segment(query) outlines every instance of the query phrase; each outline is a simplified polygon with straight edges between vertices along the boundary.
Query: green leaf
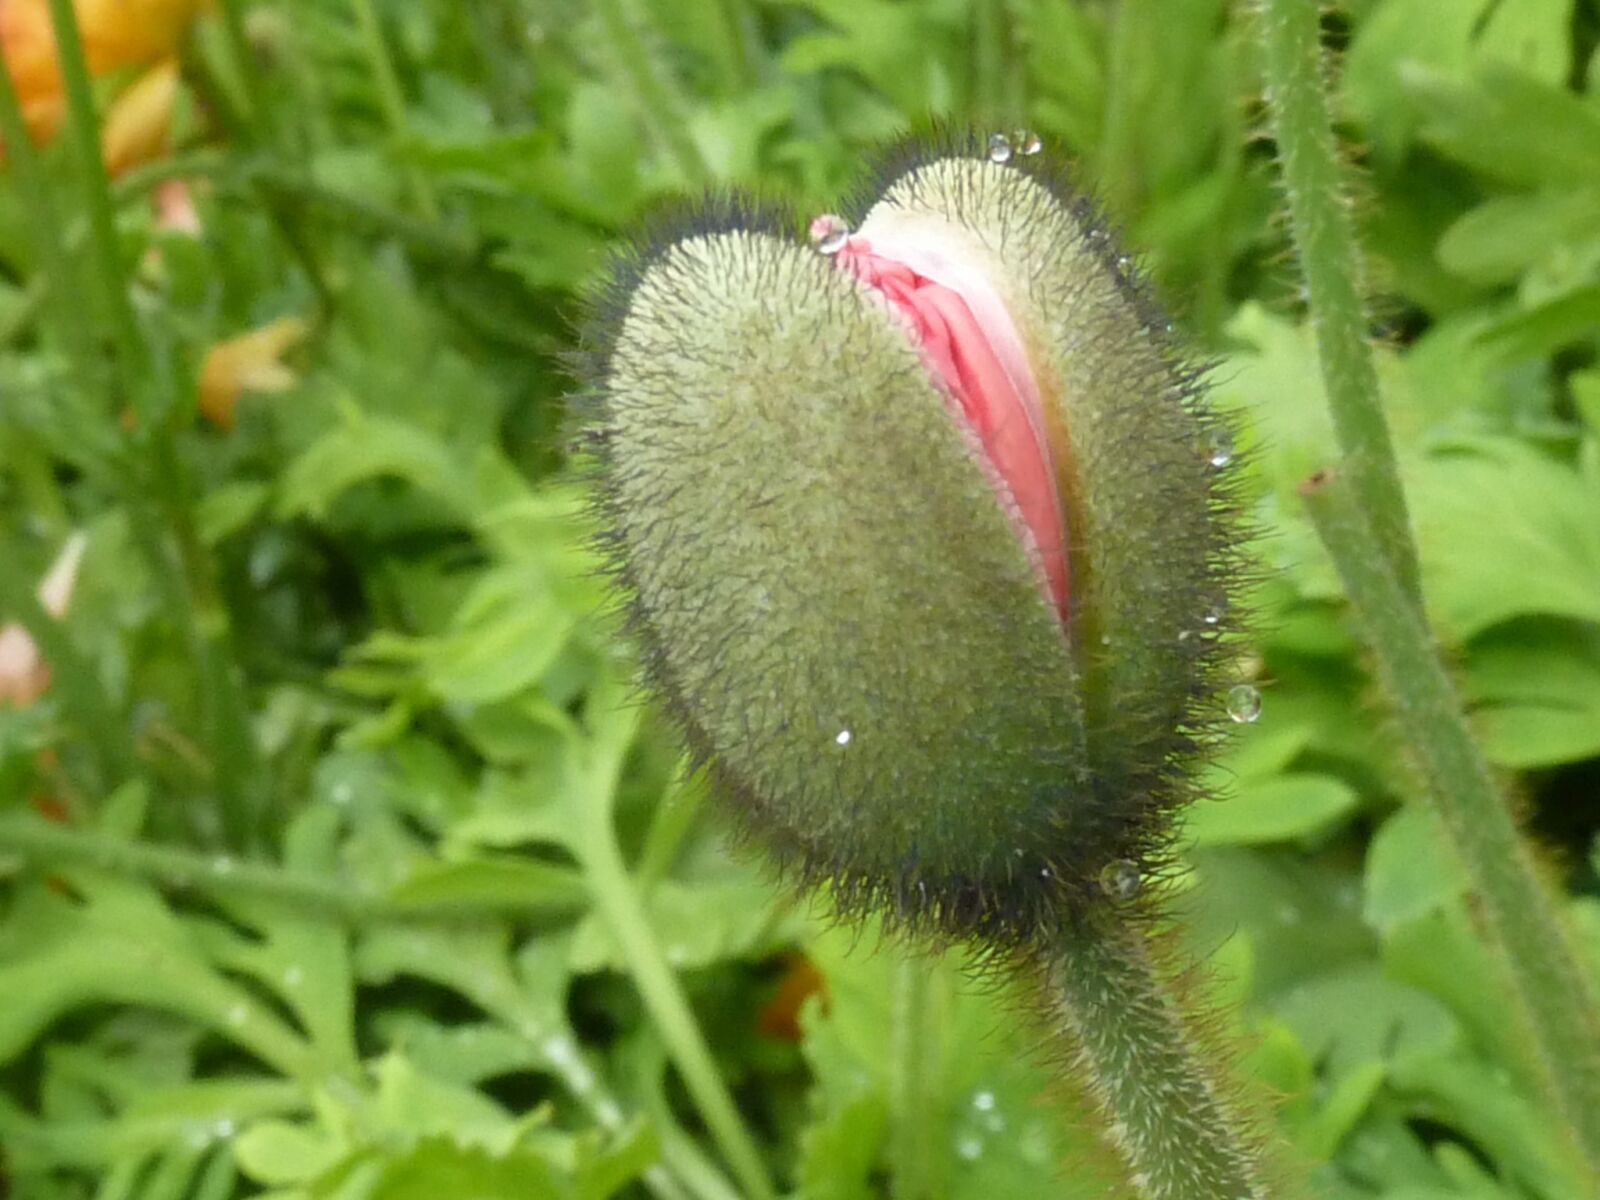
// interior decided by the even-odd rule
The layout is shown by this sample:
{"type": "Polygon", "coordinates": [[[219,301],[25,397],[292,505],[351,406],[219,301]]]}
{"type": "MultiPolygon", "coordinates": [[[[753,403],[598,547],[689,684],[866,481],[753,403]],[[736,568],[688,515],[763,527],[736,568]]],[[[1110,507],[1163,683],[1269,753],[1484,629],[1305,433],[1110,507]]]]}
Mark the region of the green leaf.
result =
{"type": "MultiPolygon", "coordinates": [[[[669,878],[655,884],[644,899],[654,935],[669,963],[680,970],[704,967],[729,959],[760,958],[787,943],[795,935],[795,922],[767,881],[753,871],[733,879],[691,883],[669,878]]],[[[628,964],[600,914],[590,913],[577,926],[571,952],[571,968],[578,973],[626,969],[628,964]]]]}
{"type": "Polygon", "coordinates": [[[1388,1063],[1405,1054],[1450,1050],[1460,1044],[1460,1027],[1446,1008],[1427,993],[1386,978],[1377,963],[1362,962],[1306,979],[1273,999],[1273,1010],[1299,1038],[1308,1056],[1334,1078],[1365,1071],[1370,1063],[1388,1063]]]}
{"type": "Polygon", "coordinates": [[[1218,802],[1200,802],[1184,812],[1182,837],[1198,846],[1260,843],[1315,836],[1354,810],[1361,801],[1351,785],[1333,776],[1296,773],[1241,783],[1237,794],[1218,802]]]}
{"type": "Polygon", "coordinates": [[[1466,213],[1446,230],[1437,247],[1438,258],[1447,269],[1476,282],[1489,284],[1510,283],[1547,256],[1564,250],[1569,244],[1600,238],[1600,188],[1590,187],[1504,196],[1489,199],[1466,213]]]}
{"type": "Polygon", "coordinates": [[[1408,480],[1427,596],[1449,636],[1463,640],[1509,618],[1537,614],[1600,622],[1600,497],[1574,470],[1519,442],[1503,439],[1476,439],[1416,463],[1408,480]]]}
{"type": "Polygon", "coordinates": [[[398,905],[447,906],[457,904],[480,911],[487,906],[525,916],[535,914],[557,914],[587,907],[588,892],[579,874],[569,867],[527,859],[506,857],[498,859],[484,858],[422,865],[389,891],[388,899],[398,905]]]}
{"type": "MultiPolygon", "coordinates": [[[[968,977],[954,954],[941,959],[916,958],[917,967],[928,971],[931,1011],[936,1013],[931,1043],[918,1045],[917,1052],[928,1056],[927,1093],[916,1102],[939,1125],[927,1140],[944,1154],[933,1174],[946,1180],[951,1200],[986,1200],[993,1197],[1048,1195],[1073,1200],[1101,1195],[1107,1183],[1088,1159],[1077,1155],[1070,1175],[1059,1171],[1074,1142],[1059,1107],[1035,1103],[1049,1076],[1025,1051],[1029,1033],[1008,1009],[1015,999],[968,977]]],[[[875,1171],[892,1111],[890,1072],[897,1070],[884,1053],[893,1042],[892,982],[903,950],[865,935],[830,928],[810,943],[810,954],[826,982],[826,1004],[810,1003],[804,1013],[804,1050],[814,1072],[807,1127],[800,1137],[805,1156],[798,1169],[804,1200],[849,1200],[882,1194],[875,1171]]]]}
{"type": "Polygon", "coordinates": [[[471,511],[471,495],[462,465],[445,444],[415,426],[388,418],[352,414],[345,424],[323,435],[290,464],[280,482],[276,509],[280,517],[307,516],[316,519],[325,517],[334,501],[350,487],[381,477],[397,477],[444,503],[454,513],[463,516],[471,511]]]}
{"type": "Polygon", "coordinates": [[[1395,1088],[1425,1097],[1441,1119],[1456,1126],[1486,1149],[1505,1173],[1523,1183],[1544,1200],[1570,1200],[1584,1193],[1581,1171],[1571,1158],[1565,1131],[1554,1125],[1536,1103],[1518,1090],[1504,1074],[1479,1060],[1460,1054],[1419,1053],[1396,1061],[1390,1072],[1395,1088]]]}
{"type": "Polygon", "coordinates": [[[1400,73],[1407,93],[1423,112],[1422,138],[1439,151],[1497,179],[1534,188],[1553,185],[1590,186],[1600,171],[1600,111],[1566,89],[1504,66],[1490,66],[1465,83],[1428,68],[1412,67],[1400,73]]]}
{"type": "Polygon", "coordinates": [[[1600,641],[1592,628],[1540,621],[1509,624],[1475,639],[1469,651],[1463,681],[1464,692],[1490,761],[1514,769],[1545,767],[1600,756],[1600,641]]]}
{"type": "Polygon", "coordinates": [[[1468,886],[1464,870],[1452,855],[1429,810],[1411,803],[1387,819],[1377,832],[1368,848],[1363,913],[1367,922],[1380,932],[1386,932],[1396,925],[1427,914],[1461,896],[1468,886]]]}

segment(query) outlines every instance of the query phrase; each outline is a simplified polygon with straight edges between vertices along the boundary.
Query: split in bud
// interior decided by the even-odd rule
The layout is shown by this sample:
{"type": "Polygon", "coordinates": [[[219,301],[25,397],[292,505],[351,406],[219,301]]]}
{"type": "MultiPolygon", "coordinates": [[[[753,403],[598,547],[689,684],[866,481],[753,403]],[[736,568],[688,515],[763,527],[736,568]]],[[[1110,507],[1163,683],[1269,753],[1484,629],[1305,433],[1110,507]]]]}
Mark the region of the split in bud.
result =
{"type": "Polygon", "coordinates": [[[1046,935],[1107,899],[1106,872],[1139,880],[1158,870],[1198,736],[1222,710],[1215,698],[1219,627],[1236,566],[1223,437],[1166,329],[1058,168],[1029,149],[1000,161],[981,142],[912,155],[857,224],[831,215],[811,222],[809,244],[787,233],[799,223],[730,211],[627,261],[606,298],[592,376],[605,539],[646,654],[648,672],[749,831],[805,879],[828,883],[846,910],[885,905],[912,924],[1018,942],[1046,935]]]}

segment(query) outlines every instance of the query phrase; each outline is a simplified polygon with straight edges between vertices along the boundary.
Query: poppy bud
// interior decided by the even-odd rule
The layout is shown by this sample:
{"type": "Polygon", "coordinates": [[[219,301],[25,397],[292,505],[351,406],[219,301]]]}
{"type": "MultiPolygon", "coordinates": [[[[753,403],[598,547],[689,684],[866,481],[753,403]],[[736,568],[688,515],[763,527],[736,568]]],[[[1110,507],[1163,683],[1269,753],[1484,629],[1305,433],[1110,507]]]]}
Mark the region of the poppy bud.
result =
{"type": "Polygon", "coordinates": [[[733,205],[623,261],[599,305],[589,413],[607,547],[644,650],[647,673],[745,828],[803,881],[827,884],[844,911],[885,908],[910,925],[1015,944],[1056,933],[1062,922],[1130,892],[1102,882],[1159,867],[1199,736],[1210,722],[1235,540],[1225,479],[1232,454],[1161,318],[1089,210],[1030,141],[1002,160],[986,145],[905,152],[859,224],[834,216],[801,223],[733,205]]]}

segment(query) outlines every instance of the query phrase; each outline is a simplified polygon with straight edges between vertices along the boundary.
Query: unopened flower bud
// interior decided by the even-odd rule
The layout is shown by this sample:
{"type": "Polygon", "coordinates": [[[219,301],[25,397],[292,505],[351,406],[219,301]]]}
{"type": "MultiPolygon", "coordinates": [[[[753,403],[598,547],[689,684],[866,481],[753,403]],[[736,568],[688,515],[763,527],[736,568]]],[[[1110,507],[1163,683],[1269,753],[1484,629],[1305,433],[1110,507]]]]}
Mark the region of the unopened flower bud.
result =
{"type": "Polygon", "coordinates": [[[876,906],[944,933],[1024,942],[1107,900],[1102,877],[1113,863],[1140,877],[1159,865],[1199,733],[1213,720],[1218,631],[1225,625],[1236,535],[1216,445],[1219,429],[1161,318],[1057,169],[1029,153],[997,161],[981,144],[936,154],[892,175],[869,212],[812,219],[809,240],[791,236],[802,224],[730,210],[625,261],[602,304],[593,362],[591,417],[607,546],[644,648],[648,676],[747,829],[803,880],[826,883],[847,912],[876,906]]]}

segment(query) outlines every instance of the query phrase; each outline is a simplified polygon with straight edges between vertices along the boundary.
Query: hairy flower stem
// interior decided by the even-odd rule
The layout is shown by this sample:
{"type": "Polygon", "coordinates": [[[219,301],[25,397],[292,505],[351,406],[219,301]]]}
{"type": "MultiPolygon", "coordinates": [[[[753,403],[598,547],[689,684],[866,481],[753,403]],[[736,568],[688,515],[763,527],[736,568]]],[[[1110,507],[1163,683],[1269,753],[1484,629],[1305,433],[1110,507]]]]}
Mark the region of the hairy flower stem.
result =
{"type": "Polygon", "coordinates": [[[1256,1149],[1239,1115],[1232,1110],[1210,1065],[1203,1060],[1188,1022],[1152,957],[1150,945],[1142,931],[1110,913],[1072,929],[1042,971],[1042,989],[1047,1025],[1058,1034],[1104,1118],[1106,1134],[1142,1200],[1266,1200],[1256,1149]]]}
{"type": "Polygon", "coordinates": [[[1382,408],[1361,292],[1360,256],[1323,82],[1324,64],[1320,41],[1321,5],[1312,0],[1260,0],[1260,24],[1270,126],[1276,144],[1294,243],[1304,279],[1327,398],[1351,487],[1357,492],[1391,569],[1412,603],[1420,605],[1421,594],[1415,548],[1387,422],[1382,408]]]}
{"type": "Polygon", "coordinates": [[[1373,653],[1378,678],[1398,718],[1400,730],[1421,772],[1427,795],[1471,881],[1481,926],[1494,947],[1539,1072],[1579,1143],[1595,1185],[1589,1194],[1600,1194],[1600,1005],[1564,933],[1552,898],[1468,725],[1461,703],[1422,616],[1412,604],[1376,540],[1353,487],[1343,477],[1317,477],[1302,489],[1313,521],[1338,570],[1373,653]]]}

